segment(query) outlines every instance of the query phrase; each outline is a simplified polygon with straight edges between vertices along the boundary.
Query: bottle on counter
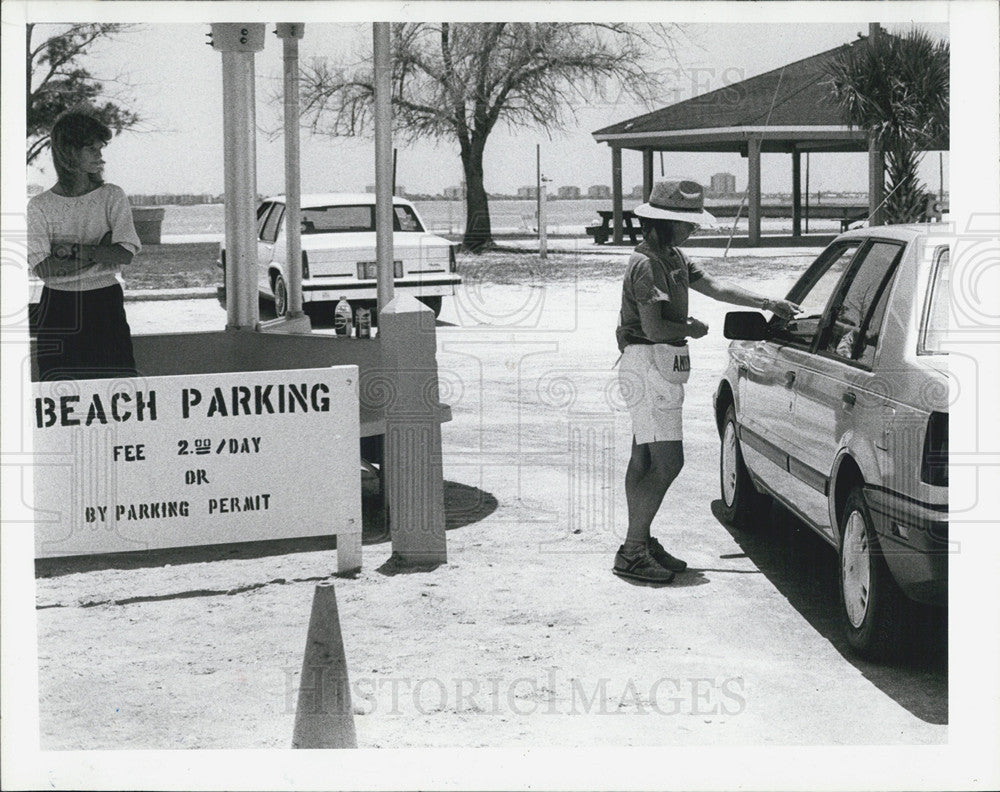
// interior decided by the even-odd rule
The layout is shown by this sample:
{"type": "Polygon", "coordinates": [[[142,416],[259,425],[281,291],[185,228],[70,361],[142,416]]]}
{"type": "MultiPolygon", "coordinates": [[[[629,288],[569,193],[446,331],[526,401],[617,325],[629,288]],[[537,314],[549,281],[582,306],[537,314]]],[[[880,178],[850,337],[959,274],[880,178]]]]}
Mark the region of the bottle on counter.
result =
{"type": "Polygon", "coordinates": [[[353,312],[345,296],[342,295],[335,308],[334,315],[334,326],[336,334],[350,336],[353,322],[353,312]]]}
{"type": "Polygon", "coordinates": [[[371,338],[371,313],[370,309],[363,307],[359,307],[357,317],[357,332],[356,334],[358,338],[371,338]]]}

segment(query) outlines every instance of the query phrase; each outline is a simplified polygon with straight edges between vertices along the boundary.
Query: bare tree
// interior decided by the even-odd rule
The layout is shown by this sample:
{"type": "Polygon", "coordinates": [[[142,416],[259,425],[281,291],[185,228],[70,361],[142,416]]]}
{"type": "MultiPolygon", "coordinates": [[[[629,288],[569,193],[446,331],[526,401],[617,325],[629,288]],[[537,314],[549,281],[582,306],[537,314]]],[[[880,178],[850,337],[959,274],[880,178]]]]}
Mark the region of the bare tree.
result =
{"type": "Polygon", "coordinates": [[[54,121],[62,112],[77,107],[86,106],[104,123],[117,133],[135,126],[141,119],[137,113],[116,103],[115,98],[106,95],[104,82],[97,79],[86,69],[79,65],[79,61],[91,47],[101,40],[110,38],[131,27],[123,24],[72,24],[34,45],[33,40],[36,24],[27,24],[26,33],[27,164],[32,163],[49,145],[49,131],[54,121]]]}
{"type": "MultiPolygon", "coordinates": [[[[484,185],[484,150],[490,134],[501,122],[509,128],[528,127],[559,129],[575,115],[574,108],[608,100],[614,90],[649,104],[662,84],[668,62],[676,62],[674,43],[678,29],[673,26],[635,26],[624,24],[564,23],[509,23],[441,24],[416,23],[392,25],[392,98],[396,131],[405,141],[426,137],[458,142],[466,186],[466,228],[463,244],[468,250],[481,250],[493,245],[488,200],[484,185]]],[[[324,59],[316,59],[302,69],[303,114],[316,134],[357,135],[372,125],[373,76],[370,58],[349,68],[337,68],[324,59]]]]}

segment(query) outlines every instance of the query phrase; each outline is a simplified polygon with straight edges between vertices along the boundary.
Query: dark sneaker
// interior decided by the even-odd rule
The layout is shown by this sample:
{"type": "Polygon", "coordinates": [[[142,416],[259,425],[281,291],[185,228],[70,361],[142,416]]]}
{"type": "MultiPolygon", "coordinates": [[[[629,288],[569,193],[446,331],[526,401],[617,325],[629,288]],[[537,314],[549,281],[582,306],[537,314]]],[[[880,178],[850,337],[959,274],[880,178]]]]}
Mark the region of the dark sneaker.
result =
{"type": "Polygon", "coordinates": [[[642,549],[633,554],[626,554],[623,545],[616,554],[613,567],[613,573],[621,577],[649,583],[669,583],[674,577],[674,573],[660,565],[653,557],[647,549],[642,549]]]}
{"type": "Polygon", "coordinates": [[[673,556],[667,552],[656,538],[650,537],[648,544],[648,549],[653,558],[663,567],[673,572],[682,572],[688,567],[686,562],[673,556]]]}

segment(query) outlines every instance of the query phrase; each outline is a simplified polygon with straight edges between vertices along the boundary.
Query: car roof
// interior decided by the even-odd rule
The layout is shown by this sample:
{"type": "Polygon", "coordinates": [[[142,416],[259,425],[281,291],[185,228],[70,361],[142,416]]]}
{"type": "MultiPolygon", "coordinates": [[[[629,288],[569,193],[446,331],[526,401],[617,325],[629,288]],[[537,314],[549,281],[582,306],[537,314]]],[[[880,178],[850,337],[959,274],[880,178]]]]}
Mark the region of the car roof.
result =
{"type": "Polygon", "coordinates": [[[850,230],[839,235],[836,239],[862,239],[872,237],[878,237],[896,239],[902,241],[910,241],[916,238],[929,235],[937,231],[943,231],[944,227],[939,224],[921,223],[869,226],[850,230]]]}
{"type": "MultiPolygon", "coordinates": [[[[300,206],[307,207],[338,205],[362,205],[369,204],[374,205],[376,201],[376,195],[372,193],[348,193],[327,193],[303,194],[300,198],[300,206]]],[[[265,197],[266,201],[286,202],[286,195],[281,195],[265,197]]],[[[393,196],[393,204],[412,205],[409,201],[397,196],[393,196]]]]}

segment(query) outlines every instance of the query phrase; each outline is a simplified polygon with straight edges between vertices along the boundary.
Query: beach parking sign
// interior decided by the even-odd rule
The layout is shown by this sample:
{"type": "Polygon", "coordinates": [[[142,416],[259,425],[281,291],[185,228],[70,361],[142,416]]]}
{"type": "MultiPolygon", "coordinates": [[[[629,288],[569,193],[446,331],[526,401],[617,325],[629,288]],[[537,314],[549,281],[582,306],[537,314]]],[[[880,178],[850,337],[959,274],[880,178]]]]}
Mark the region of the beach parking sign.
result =
{"type": "Polygon", "coordinates": [[[361,518],[358,451],[359,415],[356,365],[333,368],[34,383],[31,408],[34,454],[35,557],[39,558],[338,534],[360,548],[361,518]]]}

